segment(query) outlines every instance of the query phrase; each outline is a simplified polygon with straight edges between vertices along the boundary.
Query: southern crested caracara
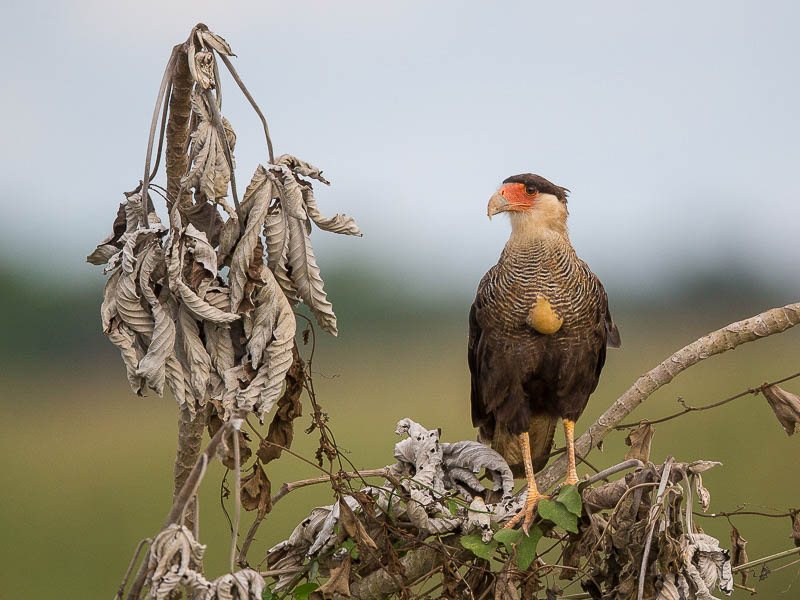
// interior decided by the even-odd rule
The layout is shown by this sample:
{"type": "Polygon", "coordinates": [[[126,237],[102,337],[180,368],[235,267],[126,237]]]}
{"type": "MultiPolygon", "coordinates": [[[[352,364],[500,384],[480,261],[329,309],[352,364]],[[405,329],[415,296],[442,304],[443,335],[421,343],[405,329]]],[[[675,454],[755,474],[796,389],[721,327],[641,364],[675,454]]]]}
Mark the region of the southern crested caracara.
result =
{"type": "Polygon", "coordinates": [[[524,509],[506,526],[512,527],[524,518],[523,527],[527,533],[540,497],[533,474],[547,463],[558,418],[563,419],[569,462],[566,484],[578,483],[574,452],[574,425],[595,389],[605,361],[607,346],[618,347],[621,339],[610,314],[604,287],[583,261],[578,258],[567,235],[567,190],[535,174],[510,176],[488,202],[488,216],[508,211],[513,231],[497,263],[481,280],[469,317],[468,361],[471,373],[471,401],[473,425],[479,427],[479,440],[495,449],[507,460],[516,477],[526,476],[528,488],[524,509]]]}

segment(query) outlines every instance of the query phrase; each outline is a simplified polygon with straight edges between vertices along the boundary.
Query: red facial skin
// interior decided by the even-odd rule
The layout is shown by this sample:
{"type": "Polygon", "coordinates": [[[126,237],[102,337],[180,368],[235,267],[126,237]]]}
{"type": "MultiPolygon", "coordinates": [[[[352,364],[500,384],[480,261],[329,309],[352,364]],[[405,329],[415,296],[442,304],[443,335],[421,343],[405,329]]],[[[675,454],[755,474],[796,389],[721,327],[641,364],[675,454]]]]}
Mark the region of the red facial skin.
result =
{"type": "Polygon", "coordinates": [[[504,185],[499,189],[499,194],[505,198],[509,205],[506,210],[510,210],[520,211],[532,208],[534,200],[538,194],[538,191],[531,194],[528,193],[524,184],[520,183],[509,183],[504,185]]]}

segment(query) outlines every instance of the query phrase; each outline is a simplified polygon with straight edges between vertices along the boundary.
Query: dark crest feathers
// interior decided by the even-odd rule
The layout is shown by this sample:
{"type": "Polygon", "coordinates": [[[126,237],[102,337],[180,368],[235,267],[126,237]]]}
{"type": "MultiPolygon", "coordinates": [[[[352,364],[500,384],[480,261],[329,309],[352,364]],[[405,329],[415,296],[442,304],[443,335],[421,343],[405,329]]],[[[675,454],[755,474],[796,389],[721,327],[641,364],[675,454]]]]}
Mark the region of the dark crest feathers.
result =
{"type": "Polygon", "coordinates": [[[527,187],[533,188],[542,193],[548,193],[554,195],[562,202],[566,204],[569,191],[568,189],[554,184],[545,178],[535,174],[527,173],[525,174],[520,174],[509,177],[503,181],[504,184],[509,183],[521,183],[527,187]]]}

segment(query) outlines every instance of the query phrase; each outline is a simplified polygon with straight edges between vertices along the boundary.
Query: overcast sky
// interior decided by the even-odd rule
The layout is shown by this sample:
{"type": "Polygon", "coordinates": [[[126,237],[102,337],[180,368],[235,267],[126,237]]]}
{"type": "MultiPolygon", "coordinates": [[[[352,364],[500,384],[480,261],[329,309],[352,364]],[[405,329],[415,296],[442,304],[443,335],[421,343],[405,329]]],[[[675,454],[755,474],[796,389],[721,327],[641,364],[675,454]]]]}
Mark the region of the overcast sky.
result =
{"type": "MultiPolygon", "coordinates": [[[[185,39],[192,25],[201,21],[226,38],[237,54],[235,64],[268,118],[277,153],[290,152],[323,168],[334,186],[316,193],[322,211],[353,214],[365,233],[363,240],[316,232],[313,238],[325,272],[358,261],[379,262],[411,284],[435,284],[439,290],[474,288],[482,273],[495,262],[510,229],[506,219],[486,220],[486,201],[505,176],[532,171],[570,189],[570,232],[577,251],[610,286],[647,286],[658,279],[715,264],[723,271],[738,265],[761,267],[772,280],[797,279],[800,142],[799,4],[792,2],[595,2],[591,3],[383,2],[178,2],[85,0],[51,3],[4,1],[2,125],[0,250],[5,262],[56,271],[64,276],[96,277],[97,268],[83,263],[86,253],[107,234],[122,192],[134,187],[142,174],[147,132],[157,89],[171,46],[185,39]]],[[[224,110],[239,135],[236,153],[241,190],[266,153],[259,122],[228,78],[224,78],[224,110]]]]}

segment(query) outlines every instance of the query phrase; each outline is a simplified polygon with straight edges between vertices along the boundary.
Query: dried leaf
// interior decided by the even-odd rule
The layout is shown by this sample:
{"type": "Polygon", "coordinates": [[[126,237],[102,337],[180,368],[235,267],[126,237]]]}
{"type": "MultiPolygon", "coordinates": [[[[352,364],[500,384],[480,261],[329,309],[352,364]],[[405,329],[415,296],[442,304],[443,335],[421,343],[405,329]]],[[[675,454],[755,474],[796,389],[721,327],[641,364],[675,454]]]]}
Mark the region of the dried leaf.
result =
{"type": "Polygon", "coordinates": [[[141,194],[137,192],[132,194],[125,194],[126,198],[125,202],[122,205],[124,212],[126,222],[125,233],[132,233],[137,229],[140,223],[141,207],[141,194]]]}
{"type": "Polygon", "coordinates": [[[625,460],[636,459],[645,463],[649,462],[651,443],[655,431],[649,423],[642,422],[636,430],[630,432],[625,439],[626,445],[631,446],[631,450],[626,453],[625,460]]]}
{"type": "Polygon", "coordinates": [[[291,269],[290,276],[303,301],[314,313],[320,326],[333,335],[337,335],[336,316],[323,288],[323,281],[321,277],[307,231],[299,220],[289,216],[289,248],[288,263],[291,269]]]}
{"type": "Polygon", "coordinates": [[[230,323],[240,318],[240,315],[220,310],[214,307],[199,297],[190,287],[180,280],[176,280],[170,284],[174,284],[175,290],[187,309],[198,319],[220,324],[230,323]]]}
{"type": "Polygon", "coordinates": [[[120,240],[121,236],[127,231],[127,223],[125,203],[121,203],[112,227],[112,234],[104,239],[91,254],[87,256],[87,262],[98,265],[107,263],[122,247],[120,240]]]}
{"type": "Polygon", "coordinates": [[[366,553],[367,550],[377,550],[378,548],[375,542],[367,532],[363,524],[357,517],[346,501],[339,501],[339,523],[347,535],[357,543],[362,553],[366,553]]]}
{"type": "Polygon", "coordinates": [[[256,245],[260,240],[260,232],[269,207],[272,191],[270,182],[263,166],[259,165],[256,170],[250,183],[245,192],[244,199],[252,204],[246,219],[246,227],[233,253],[229,275],[231,292],[230,297],[231,312],[237,312],[244,296],[247,279],[247,272],[250,267],[256,245]]]}
{"type": "Polygon", "coordinates": [[[708,510],[710,503],[710,494],[708,490],[704,487],[702,479],[702,475],[698,473],[695,477],[695,488],[697,492],[700,505],[704,513],[708,510]]]}
{"type": "Polygon", "coordinates": [[[291,170],[286,165],[270,165],[270,178],[278,187],[280,197],[282,206],[288,216],[304,221],[308,218],[304,206],[303,196],[301,187],[291,170]]]}
{"type": "Polygon", "coordinates": [[[351,566],[351,559],[350,554],[345,554],[343,559],[339,562],[331,567],[329,579],[319,588],[311,592],[309,596],[309,600],[329,600],[340,596],[351,597],[349,585],[351,566]]]}
{"type": "Polygon", "coordinates": [[[265,440],[261,444],[257,452],[259,459],[265,464],[280,457],[283,448],[291,448],[294,433],[293,426],[293,421],[302,415],[302,404],[300,400],[303,390],[304,376],[303,363],[299,356],[296,347],[292,347],[292,363],[285,377],[286,387],[278,402],[278,407],[272,420],[265,440]]]}
{"type": "Polygon", "coordinates": [[[302,192],[307,214],[319,228],[330,232],[361,237],[363,235],[352,217],[342,214],[337,214],[331,218],[326,218],[322,216],[317,206],[313,191],[310,187],[303,188],[302,192]]]}
{"type": "Polygon", "coordinates": [[[789,436],[793,435],[798,424],[800,424],[800,396],[789,392],[775,385],[764,387],[763,393],[781,425],[789,436]]]}
{"type": "Polygon", "coordinates": [[[179,306],[177,316],[177,323],[178,341],[182,347],[185,360],[181,360],[184,372],[188,377],[191,384],[192,394],[199,405],[204,405],[206,389],[211,368],[211,359],[200,338],[198,324],[189,312],[184,306],[179,306]]]}
{"type": "Polygon", "coordinates": [[[132,390],[138,395],[143,395],[145,384],[144,378],[137,374],[137,369],[142,353],[137,344],[135,334],[125,323],[120,321],[118,317],[113,317],[109,325],[107,336],[112,343],[119,348],[124,363],[126,367],[127,377],[132,390]]]}
{"type": "Polygon", "coordinates": [[[273,333],[273,341],[267,346],[264,361],[251,383],[244,389],[238,391],[236,395],[236,403],[238,408],[244,408],[253,410],[261,420],[271,410],[278,398],[287,372],[292,363],[292,352],[296,324],[294,314],[288,307],[286,302],[283,309],[279,314],[277,325],[273,333]]]}
{"type": "Polygon", "coordinates": [[[117,291],[115,303],[119,317],[134,331],[149,337],[152,333],[154,326],[154,320],[149,310],[143,304],[137,288],[137,274],[135,271],[130,273],[123,273],[120,277],[117,287],[117,291]]]}
{"type": "Polygon", "coordinates": [[[270,512],[272,508],[271,493],[271,484],[266,474],[258,461],[253,464],[253,473],[242,479],[241,493],[242,507],[249,511],[258,510],[258,514],[262,516],[270,512]]]}
{"type": "Polygon", "coordinates": [[[209,272],[212,278],[217,277],[217,255],[207,238],[206,234],[200,231],[189,222],[183,234],[193,243],[187,246],[190,252],[194,257],[195,261],[202,265],[205,270],[209,272]]]}
{"type": "Polygon", "coordinates": [[[264,275],[265,283],[259,292],[255,300],[256,305],[253,314],[251,329],[247,331],[248,338],[247,347],[252,367],[256,370],[261,362],[264,350],[273,336],[273,331],[276,326],[279,315],[290,312],[291,308],[270,270],[266,269],[264,275]]]}
{"type": "MultiPolygon", "coordinates": [[[[194,188],[200,195],[213,202],[226,195],[231,173],[227,160],[223,143],[219,136],[217,127],[213,124],[211,115],[203,95],[196,90],[192,94],[192,109],[198,116],[200,120],[196,128],[191,135],[191,143],[190,156],[192,163],[191,169],[181,181],[181,185],[185,188],[194,188]]],[[[231,151],[235,145],[235,136],[228,122],[223,119],[223,124],[231,151]]]]}
{"type": "Polygon", "coordinates": [[[214,580],[202,596],[202,600],[261,600],[266,589],[266,582],[258,572],[251,569],[245,569],[223,575],[214,580]]]}
{"type": "Polygon", "coordinates": [[[224,38],[217,34],[207,30],[201,32],[203,42],[221,54],[229,56],[235,56],[231,48],[224,38]]]}
{"type": "Polygon", "coordinates": [[[299,300],[294,284],[291,280],[287,269],[289,236],[288,231],[288,217],[278,204],[271,209],[265,220],[264,227],[264,233],[267,249],[267,263],[269,268],[273,273],[284,294],[292,305],[296,304],[299,300]]]}
{"type": "Polygon", "coordinates": [[[146,380],[149,387],[155,391],[159,396],[163,396],[165,377],[165,360],[174,353],[174,345],[176,334],[175,325],[168,310],[157,302],[152,308],[155,319],[154,331],[146,354],[139,363],[136,374],[146,380]]]}
{"type": "Polygon", "coordinates": [[[174,354],[167,357],[165,364],[165,375],[166,381],[179,407],[186,405],[193,416],[195,412],[194,402],[186,396],[185,376],[182,365],[174,354]]]}
{"type": "Polygon", "coordinates": [[[214,58],[212,52],[204,50],[194,51],[189,62],[190,70],[193,78],[202,89],[211,89],[215,87],[214,68],[214,58]]]}
{"type": "Polygon", "coordinates": [[[295,173],[315,179],[329,186],[330,182],[322,176],[322,171],[313,165],[288,154],[282,155],[275,161],[277,165],[285,165],[295,173]]]}
{"type": "MultiPolygon", "coordinates": [[[[183,268],[181,241],[182,236],[176,234],[166,257],[167,270],[171,289],[183,303],[186,309],[190,311],[197,319],[219,323],[229,323],[241,318],[238,314],[225,312],[211,305],[195,293],[182,279],[181,273],[183,268]]],[[[173,209],[173,227],[180,232],[180,215],[176,205],[173,209]]]]}
{"type": "MultiPolygon", "coordinates": [[[[233,435],[229,435],[221,439],[221,443],[217,450],[217,456],[222,464],[230,470],[236,469],[235,452],[235,448],[233,444],[233,435]]],[[[249,445],[250,439],[246,432],[240,430],[237,436],[239,449],[239,463],[241,467],[248,461],[252,455],[252,451],[249,445]]],[[[213,437],[222,426],[224,421],[216,414],[214,414],[209,418],[207,426],[210,438],[213,437]]]]}
{"type": "MultiPolygon", "coordinates": [[[[735,526],[732,526],[731,535],[731,563],[733,568],[749,562],[746,549],[747,542],[740,534],[738,530],[735,526]]],[[[742,572],[742,585],[746,585],[749,573],[747,569],[742,572]]]]}
{"type": "MultiPolygon", "coordinates": [[[[119,248],[115,245],[104,243],[100,243],[92,253],[87,256],[86,261],[92,264],[99,265],[106,264],[112,256],[119,252],[119,248]]],[[[112,238],[106,238],[106,240],[110,240],[112,238]]]]}
{"type": "Polygon", "coordinates": [[[112,318],[117,315],[116,302],[117,286],[121,273],[121,269],[117,268],[109,277],[104,287],[103,299],[100,311],[102,327],[105,333],[109,332],[112,318]]]}
{"type": "Polygon", "coordinates": [[[192,566],[201,565],[203,556],[206,546],[198,543],[188,528],[177,524],[172,524],[162,530],[154,540],[150,548],[148,570],[150,574],[151,590],[151,596],[158,599],[166,598],[180,585],[182,577],[192,570],[192,566]]]}
{"type": "Polygon", "coordinates": [[[151,285],[151,281],[154,273],[158,276],[163,273],[164,265],[164,257],[161,245],[152,241],[147,247],[143,249],[143,254],[141,266],[139,270],[138,281],[140,291],[145,299],[152,308],[158,301],[151,285]]]}

